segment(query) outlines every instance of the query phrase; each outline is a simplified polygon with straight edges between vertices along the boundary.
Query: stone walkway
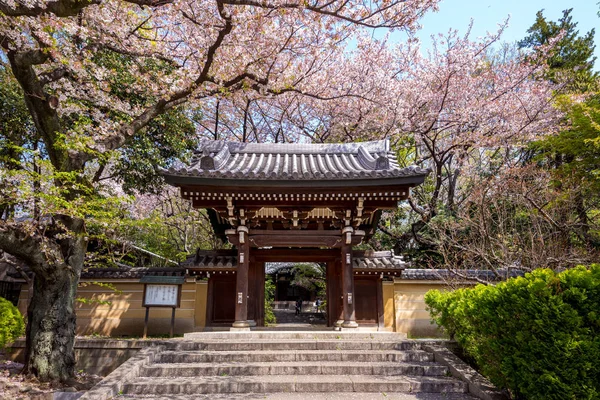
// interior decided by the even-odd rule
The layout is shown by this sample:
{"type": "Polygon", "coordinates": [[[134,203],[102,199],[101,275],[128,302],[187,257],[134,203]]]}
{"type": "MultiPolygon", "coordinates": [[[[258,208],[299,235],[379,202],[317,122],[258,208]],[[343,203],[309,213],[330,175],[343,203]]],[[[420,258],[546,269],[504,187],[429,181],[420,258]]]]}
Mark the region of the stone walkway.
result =
{"type": "Polygon", "coordinates": [[[326,314],[322,313],[303,312],[299,315],[295,315],[295,310],[283,309],[276,309],[274,312],[277,322],[274,326],[270,326],[265,328],[256,328],[256,330],[275,331],[331,331],[332,329],[327,327],[326,322],[326,314]]]}

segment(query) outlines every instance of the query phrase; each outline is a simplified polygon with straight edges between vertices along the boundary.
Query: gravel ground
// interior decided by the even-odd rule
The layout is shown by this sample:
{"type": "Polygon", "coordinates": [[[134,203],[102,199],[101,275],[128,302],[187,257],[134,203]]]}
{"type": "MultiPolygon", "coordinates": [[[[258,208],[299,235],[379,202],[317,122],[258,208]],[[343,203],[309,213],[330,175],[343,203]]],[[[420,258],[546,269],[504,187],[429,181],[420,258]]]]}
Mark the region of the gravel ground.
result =
{"type": "Polygon", "coordinates": [[[41,383],[34,379],[27,378],[20,373],[24,365],[10,361],[0,361],[0,400],[30,400],[42,400],[53,399],[55,392],[72,392],[85,391],[93,386],[103,378],[99,376],[81,373],[77,374],[76,379],[69,385],[41,383]]]}

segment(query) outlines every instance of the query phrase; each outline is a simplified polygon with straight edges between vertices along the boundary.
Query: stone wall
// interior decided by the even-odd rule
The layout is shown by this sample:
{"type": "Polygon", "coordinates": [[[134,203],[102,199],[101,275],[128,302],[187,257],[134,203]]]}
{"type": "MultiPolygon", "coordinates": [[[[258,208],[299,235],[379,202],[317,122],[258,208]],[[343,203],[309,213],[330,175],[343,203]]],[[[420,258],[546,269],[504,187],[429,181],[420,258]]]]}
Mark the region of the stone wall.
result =
{"type": "MultiPolygon", "coordinates": [[[[159,340],[126,340],[77,338],[75,345],[76,369],[91,374],[96,374],[102,376],[106,376],[141,349],[149,346],[163,343],[159,340]]],[[[16,341],[6,352],[10,359],[19,362],[24,362],[25,341],[21,339],[16,341]]]]}

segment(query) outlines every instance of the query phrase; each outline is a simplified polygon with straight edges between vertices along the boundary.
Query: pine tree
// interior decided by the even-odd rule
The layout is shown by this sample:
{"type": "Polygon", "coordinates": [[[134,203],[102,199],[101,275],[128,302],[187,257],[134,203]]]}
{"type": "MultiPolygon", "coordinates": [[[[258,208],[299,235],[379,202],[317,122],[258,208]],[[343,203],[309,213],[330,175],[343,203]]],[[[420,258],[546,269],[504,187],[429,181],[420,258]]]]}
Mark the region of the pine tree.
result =
{"type": "Polygon", "coordinates": [[[558,42],[547,62],[550,69],[546,77],[555,83],[564,84],[566,91],[579,93],[591,91],[597,89],[598,72],[593,70],[596,59],[593,55],[595,47],[594,42],[594,28],[581,37],[577,28],[578,23],[573,21],[571,14],[573,9],[563,10],[563,16],[557,21],[548,21],[541,10],[537,12],[535,23],[526,31],[529,35],[517,43],[519,47],[531,49],[548,44],[552,38],[556,37],[562,33],[562,37],[558,42]]]}

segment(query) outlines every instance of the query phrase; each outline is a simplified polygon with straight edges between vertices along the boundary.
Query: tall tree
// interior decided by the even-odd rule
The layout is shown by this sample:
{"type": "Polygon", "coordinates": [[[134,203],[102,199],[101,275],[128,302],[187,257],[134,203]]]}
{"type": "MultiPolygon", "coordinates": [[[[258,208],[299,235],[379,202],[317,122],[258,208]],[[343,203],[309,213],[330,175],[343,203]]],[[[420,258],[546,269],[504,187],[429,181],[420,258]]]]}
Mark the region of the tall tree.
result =
{"type": "MultiPolygon", "coordinates": [[[[7,60],[14,76],[23,92],[26,105],[49,161],[45,166],[45,175],[53,178],[45,181],[43,189],[53,193],[52,205],[37,221],[27,217],[33,212],[24,192],[19,192],[21,218],[9,216],[0,222],[0,248],[27,262],[36,274],[34,293],[29,311],[27,371],[43,380],[69,380],[74,374],[73,348],[75,324],[73,300],[85,256],[87,241],[86,219],[91,209],[98,210],[102,206],[86,204],[98,197],[103,160],[135,138],[157,117],[188,101],[224,97],[245,91],[276,95],[294,92],[327,100],[332,85],[325,85],[327,72],[344,63],[343,44],[363,28],[414,28],[419,17],[428,10],[436,8],[437,0],[347,1],[315,1],[193,0],[88,0],[22,1],[0,0],[0,58],[7,60]]],[[[345,86],[337,95],[351,95],[358,87],[345,86]]],[[[49,201],[47,193],[37,190],[31,196],[41,193],[44,200],[49,201]]]]}
{"type": "Polygon", "coordinates": [[[528,37],[518,44],[529,61],[536,56],[547,68],[530,77],[531,84],[547,85],[549,81],[555,91],[554,104],[562,113],[555,116],[546,134],[532,136],[530,143],[510,140],[493,147],[485,146],[470,155],[477,160],[476,167],[457,181],[463,187],[458,190],[458,207],[449,210],[444,208],[431,221],[424,232],[431,243],[428,260],[435,265],[443,265],[466,279],[465,269],[489,269],[502,278],[511,269],[531,270],[535,268],[566,268],[597,259],[598,221],[596,210],[598,203],[594,188],[594,171],[597,167],[597,149],[593,144],[598,132],[593,128],[597,113],[593,112],[593,91],[596,87],[597,75],[593,70],[593,30],[581,38],[570,15],[571,10],[566,10],[558,22],[547,21],[540,11],[528,37]]]}
{"type": "Polygon", "coordinates": [[[594,63],[597,58],[593,55],[595,48],[594,40],[595,28],[580,36],[577,27],[578,23],[573,21],[571,13],[573,8],[564,10],[561,18],[557,21],[548,21],[541,10],[537,12],[534,24],[527,30],[528,36],[518,42],[519,47],[533,50],[537,47],[546,45],[555,38],[559,38],[546,61],[549,67],[546,78],[556,83],[564,84],[568,91],[577,93],[591,91],[597,89],[598,72],[594,70],[594,63]]]}
{"type": "Polygon", "coordinates": [[[556,22],[546,20],[541,11],[537,14],[535,23],[528,29],[529,36],[518,43],[521,47],[530,48],[535,44],[550,41],[554,36],[559,38],[553,51],[547,61],[549,68],[545,78],[560,83],[563,87],[557,104],[565,113],[562,129],[559,134],[534,143],[528,154],[534,158],[530,161],[542,164],[552,171],[553,187],[561,193],[561,197],[575,200],[574,207],[557,219],[563,226],[575,216],[578,223],[572,224],[574,231],[572,237],[582,241],[591,250],[600,244],[593,233],[595,216],[599,198],[596,194],[598,187],[596,175],[599,154],[598,149],[594,144],[598,137],[595,121],[598,114],[598,106],[599,74],[593,69],[596,58],[593,54],[595,47],[593,29],[581,36],[577,28],[577,23],[572,20],[571,9],[563,11],[563,16],[556,22]]]}

